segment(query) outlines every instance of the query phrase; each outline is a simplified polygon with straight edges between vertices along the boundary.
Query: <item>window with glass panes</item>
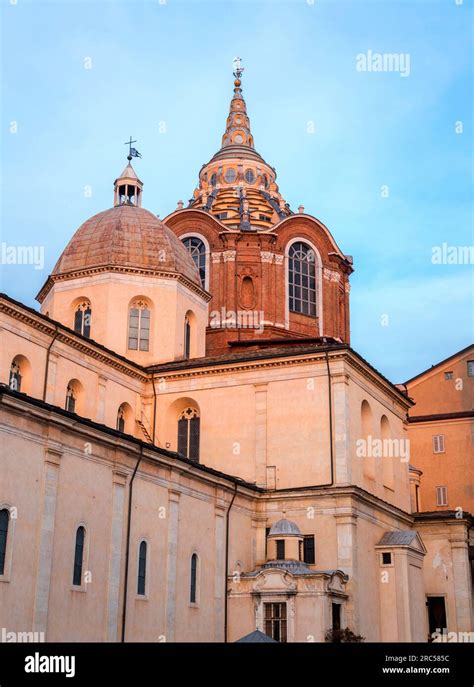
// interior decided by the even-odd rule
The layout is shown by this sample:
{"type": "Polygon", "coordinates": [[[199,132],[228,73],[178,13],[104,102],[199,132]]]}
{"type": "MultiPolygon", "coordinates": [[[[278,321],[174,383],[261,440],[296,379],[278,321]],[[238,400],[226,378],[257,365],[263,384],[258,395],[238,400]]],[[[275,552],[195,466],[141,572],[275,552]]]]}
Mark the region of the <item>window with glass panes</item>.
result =
{"type": "Polygon", "coordinates": [[[308,245],[302,242],[296,242],[290,246],[288,258],[289,282],[289,309],[291,311],[312,316],[316,316],[316,283],[315,254],[313,249],[308,245]]]}
{"type": "Polygon", "coordinates": [[[131,350],[149,351],[150,329],[150,311],[147,304],[141,301],[134,302],[129,310],[128,348],[131,350]]]}
{"type": "Polygon", "coordinates": [[[91,321],[91,307],[89,301],[84,301],[77,306],[74,317],[74,331],[85,336],[89,338],[90,337],[91,321]]]}
{"type": "Polygon", "coordinates": [[[204,242],[197,237],[185,237],[182,241],[193,259],[199,272],[202,287],[205,288],[206,270],[206,251],[204,242]]]}
{"type": "Polygon", "coordinates": [[[147,550],[147,544],[145,541],[141,541],[139,549],[138,571],[137,590],[137,595],[145,595],[146,583],[146,572],[147,550]]]}
{"type": "Polygon", "coordinates": [[[271,637],[278,642],[287,642],[287,612],[286,603],[264,603],[264,610],[265,634],[271,637]]]}
{"type": "Polygon", "coordinates": [[[198,412],[195,408],[187,407],[181,414],[178,420],[178,452],[192,460],[199,461],[200,426],[200,420],[198,412]]]}

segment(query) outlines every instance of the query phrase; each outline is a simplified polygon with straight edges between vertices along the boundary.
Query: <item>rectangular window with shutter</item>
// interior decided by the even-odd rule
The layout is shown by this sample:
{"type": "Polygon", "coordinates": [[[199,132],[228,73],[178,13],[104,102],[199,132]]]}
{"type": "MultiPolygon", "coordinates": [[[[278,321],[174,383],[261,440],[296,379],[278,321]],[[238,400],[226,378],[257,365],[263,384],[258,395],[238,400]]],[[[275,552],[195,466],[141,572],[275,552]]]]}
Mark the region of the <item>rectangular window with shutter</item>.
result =
{"type": "Polygon", "coordinates": [[[448,504],[448,491],[446,486],[440,486],[436,487],[436,505],[439,506],[447,506],[448,504]]]}
{"type": "Polygon", "coordinates": [[[445,452],[445,448],[444,435],[434,435],[433,438],[433,452],[436,453],[443,453],[445,452]]]}
{"type": "Polygon", "coordinates": [[[285,560],[285,541],[283,540],[276,540],[276,554],[277,560],[285,560]]]}

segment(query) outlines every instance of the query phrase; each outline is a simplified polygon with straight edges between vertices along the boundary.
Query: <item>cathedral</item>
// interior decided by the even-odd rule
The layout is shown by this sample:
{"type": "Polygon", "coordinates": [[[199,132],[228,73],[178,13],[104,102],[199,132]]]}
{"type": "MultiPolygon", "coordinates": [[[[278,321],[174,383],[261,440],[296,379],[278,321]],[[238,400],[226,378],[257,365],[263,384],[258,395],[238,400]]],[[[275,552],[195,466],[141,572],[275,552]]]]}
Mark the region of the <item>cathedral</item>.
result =
{"type": "Polygon", "coordinates": [[[113,206],[86,220],[74,233],[37,296],[39,311],[0,294],[0,420],[1,442],[0,529],[0,624],[12,633],[39,632],[45,641],[116,642],[233,642],[248,637],[279,642],[324,642],[346,629],[368,642],[427,642],[438,632],[471,633],[474,629],[469,540],[472,516],[462,510],[420,511],[418,497],[424,474],[410,460],[407,416],[414,403],[404,388],[389,381],[350,346],[350,277],[354,264],[323,223],[300,207],[293,211],[279,189],[276,171],[256,150],[242,89],[242,70],[238,64],[221,147],[199,171],[197,185],[188,203],[181,202],[163,221],[147,209],[145,188],[131,163],[136,151],[131,147],[127,166],[114,182],[113,206]]]}

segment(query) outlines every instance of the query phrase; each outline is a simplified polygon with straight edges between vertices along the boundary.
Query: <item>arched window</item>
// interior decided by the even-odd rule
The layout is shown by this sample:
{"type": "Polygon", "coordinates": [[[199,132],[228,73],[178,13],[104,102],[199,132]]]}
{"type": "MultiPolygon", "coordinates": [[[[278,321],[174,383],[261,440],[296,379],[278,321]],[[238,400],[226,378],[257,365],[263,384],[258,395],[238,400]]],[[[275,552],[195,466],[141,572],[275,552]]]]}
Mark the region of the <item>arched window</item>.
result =
{"type": "Polygon", "coordinates": [[[137,594],[141,595],[145,595],[146,583],[146,573],[147,551],[147,544],[145,541],[141,541],[139,549],[138,571],[137,586],[137,594]]]}
{"type": "Polygon", "coordinates": [[[184,356],[186,359],[190,359],[191,337],[191,325],[190,321],[188,317],[185,318],[184,335],[184,356]]]}
{"type": "Polygon", "coordinates": [[[191,558],[190,583],[190,603],[197,603],[197,577],[198,557],[196,553],[194,553],[191,558]]]}
{"type": "Polygon", "coordinates": [[[181,414],[178,421],[178,452],[192,460],[199,461],[200,424],[200,420],[198,412],[195,408],[187,407],[181,414]]]}
{"type": "Polygon", "coordinates": [[[290,247],[288,255],[289,285],[289,307],[290,311],[312,316],[316,316],[316,282],[315,259],[315,252],[308,244],[301,242],[295,242],[290,247]]]}
{"type": "Polygon", "coordinates": [[[82,573],[84,552],[85,536],[85,529],[83,526],[79,526],[76,532],[75,551],[74,562],[73,581],[73,585],[77,586],[81,586],[82,582],[82,573]]]}
{"type": "Polygon", "coordinates": [[[9,388],[15,391],[21,391],[21,384],[22,378],[20,364],[16,359],[11,363],[9,382],[9,388]]]}
{"type": "Polygon", "coordinates": [[[76,401],[76,397],[74,391],[74,389],[72,385],[68,385],[67,389],[65,409],[69,412],[74,413],[75,411],[76,401]]]}
{"type": "Polygon", "coordinates": [[[89,300],[85,300],[77,305],[74,315],[74,331],[85,336],[89,338],[90,337],[91,321],[91,306],[89,300]]]}
{"type": "Polygon", "coordinates": [[[199,237],[187,237],[182,240],[183,244],[191,255],[199,271],[202,287],[205,288],[206,274],[206,248],[204,243],[199,237]]]}
{"type": "Polygon", "coordinates": [[[6,552],[9,521],[9,512],[7,508],[0,510],[0,575],[4,575],[6,552]]]}
{"type": "Polygon", "coordinates": [[[129,312],[128,347],[130,350],[149,351],[150,327],[150,311],[146,302],[139,300],[132,303],[129,312]]]}

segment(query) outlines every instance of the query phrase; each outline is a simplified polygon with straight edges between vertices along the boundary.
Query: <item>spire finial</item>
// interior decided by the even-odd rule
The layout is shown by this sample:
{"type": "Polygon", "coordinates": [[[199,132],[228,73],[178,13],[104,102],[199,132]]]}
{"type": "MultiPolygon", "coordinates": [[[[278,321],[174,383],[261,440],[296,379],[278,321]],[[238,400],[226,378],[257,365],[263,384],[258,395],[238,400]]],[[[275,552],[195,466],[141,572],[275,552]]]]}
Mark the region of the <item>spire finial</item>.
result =
{"type": "Polygon", "coordinates": [[[137,142],[136,140],[132,140],[132,136],[130,136],[130,140],[124,143],[124,145],[128,145],[129,147],[129,153],[127,157],[128,160],[131,161],[133,156],[134,157],[140,158],[142,157],[140,153],[139,153],[137,149],[132,147],[132,144],[137,142]]]}
{"type": "Polygon", "coordinates": [[[244,69],[244,67],[242,67],[242,62],[240,57],[235,57],[233,61],[233,64],[234,70],[233,74],[235,78],[235,86],[238,87],[241,85],[241,79],[244,69]]]}

